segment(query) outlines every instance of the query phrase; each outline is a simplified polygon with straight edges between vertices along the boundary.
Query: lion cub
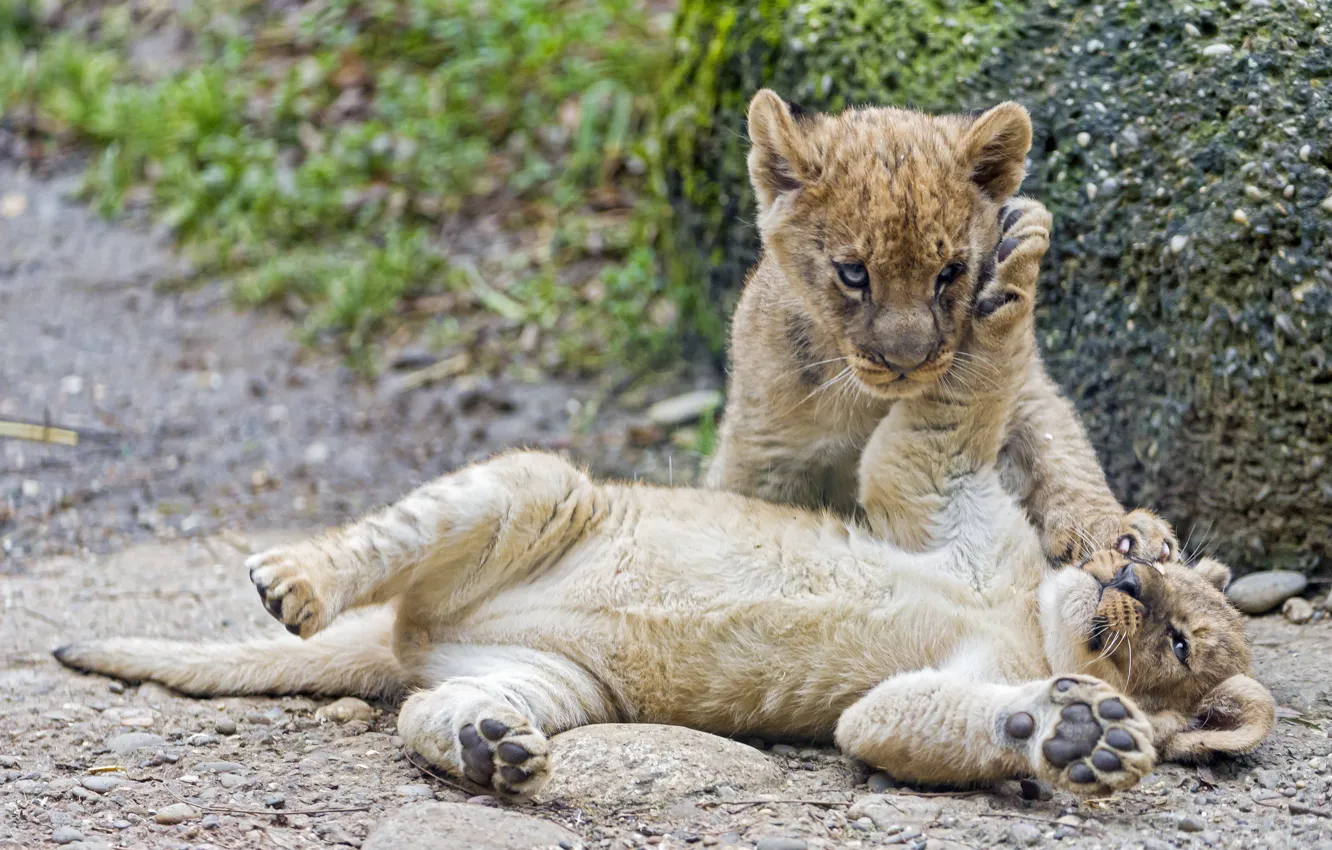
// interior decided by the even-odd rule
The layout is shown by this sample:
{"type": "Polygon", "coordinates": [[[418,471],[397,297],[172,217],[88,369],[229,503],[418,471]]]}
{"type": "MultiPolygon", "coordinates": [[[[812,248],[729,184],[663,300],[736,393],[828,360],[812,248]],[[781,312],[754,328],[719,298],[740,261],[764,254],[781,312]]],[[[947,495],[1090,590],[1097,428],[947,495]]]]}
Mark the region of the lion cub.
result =
{"type": "MultiPolygon", "coordinates": [[[[1003,103],[978,116],[934,116],[892,108],[853,109],[834,115],[805,113],[764,89],[749,104],[749,170],[757,198],[764,257],[750,274],[732,323],[730,387],[717,452],[706,485],[772,501],[855,512],[857,465],[870,434],[895,403],[935,385],[949,393],[997,381],[996,365],[958,350],[974,299],[1018,242],[1011,235],[1020,222],[1049,225],[1049,215],[1038,202],[1013,197],[1023,179],[1033,131],[1027,111],[1016,103],[1003,103]]],[[[1065,561],[1080,561],[1096,549],[1133,544],[1118,532],[1124,511],[1111,491],[1074,409],[1060,394],[1038,358],[1032,359],[1007,427],[1001,462],[1004,480],[1040,530],[1047,557],[1065,561]]],[[[1141,536],[1164,541],[1158,551],[1133,555],[1169,561],[1178,549],[1169,527],[1144,511],[1134,519],[1151,527],[1141,536]]]]}

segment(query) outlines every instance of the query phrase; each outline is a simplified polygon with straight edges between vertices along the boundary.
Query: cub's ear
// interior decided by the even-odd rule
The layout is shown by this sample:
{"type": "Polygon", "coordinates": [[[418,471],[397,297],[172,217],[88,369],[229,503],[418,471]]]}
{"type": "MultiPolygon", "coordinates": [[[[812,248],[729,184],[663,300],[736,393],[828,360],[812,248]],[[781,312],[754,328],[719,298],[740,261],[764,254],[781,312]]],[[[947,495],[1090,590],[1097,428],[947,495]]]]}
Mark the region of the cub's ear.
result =
{"type": "Polygon", "coordinates": [[[963,163],[970,163],[972,181],[978,185],[985,194],[996,201],[1008,198],[1017,191],[1025,176],[1025,158],[1031,146],[1033,131],[1029,114],[1023,106],[1014,102],[1004,102],[986,111],[977,118],[963,137],[962,148],[963,163]]]}
{"type": "Polygon", "coordinates": [[[1217,590],[1224,591],[1230,582],[1232,577],[1231,569],[1224,564],[1211,558],[1202,557],[1193,568],[1196,573],[1214,586],[1217,590]]]}
{"type": "Polygon", "coordinates": [[[1264,686],[1246,675],[1235,675],[1222,682],[1204,697],[1194,713],[1193,721],[1158,747],[1166,760],[1195,762],[1208,760],[1214,754],[1242,754],[1254,750],[1274,727],[1276,720],[1274,699],[1264,686]]]}
{"type": "Polygon", "coordinates": [[[748,168],[752,184],[758,197],[760,211],[766,210],[783,194],[800,188],[809,178],[805,164],[803,139],[791,106],[770,89],[761,89],[751,100],[748,110],[748,129],[751,145],[748,157],[748,168]]]}

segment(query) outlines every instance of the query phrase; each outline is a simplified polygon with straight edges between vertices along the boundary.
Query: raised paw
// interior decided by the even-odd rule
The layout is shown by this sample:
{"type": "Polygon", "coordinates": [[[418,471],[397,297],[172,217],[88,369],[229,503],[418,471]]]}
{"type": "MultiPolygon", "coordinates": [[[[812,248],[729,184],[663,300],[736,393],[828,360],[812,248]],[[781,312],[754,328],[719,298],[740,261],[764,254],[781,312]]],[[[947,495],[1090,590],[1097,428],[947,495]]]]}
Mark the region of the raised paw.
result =
{"type": "Polygon", "coordinates": [[[1137,509],[1125,515],[1122,519],[1114,547],[1115,551],[1133,561],[1152,564],[1166,563],[1177,559],[1179,555],[1178,541],[1170,525],[1151,511],[1144,509],[1137,509]]]}
{"type": "Polygon", "coordinates": [[[1001,237],[994,254],[995,270],[993,276],[983,283],[976,299],[975,316],[978,321],[1001,319],[1003,313],[1019,314],[1030,310],[1034,301],[1041,260],[1048,249],[1052,219],[1047,209],[1037,201],[1026,198],[1014,198],[1000,210],[1001,237]]]}
{"type": "Polygon", "coordinates": [[[1061,565],[1081,564],[1097,551],[1110,549],[1119,535],[1120,517],[1116,514],[1089,515],[1062,510],[1053,510],[1045,517],[1042,526],[1042,544],[1047,558],[1061,565]]]}
{"type": "Polygon", "coordinates": [[[1060,788],[1079,795],[1101,795],[1130,788],[1154,768],[1156,759],[1150,724],[1132,701],[1098,679],[1085,676],[1063,676],[1043,685],[1034,702],[1009,714],[1004,722],[1004,733],[1016,742],[1029,742],[1029,752],[1036,776],[1060,788]]]}
{"type": "Polygon", "coordinates": [[[244,563],[266,609],[292,633],[308,639],[327,626],[336,614],[320,587],[323,578],[320,566],[314,552],[299,546],[279,547],[252,556],[244,563]]]}

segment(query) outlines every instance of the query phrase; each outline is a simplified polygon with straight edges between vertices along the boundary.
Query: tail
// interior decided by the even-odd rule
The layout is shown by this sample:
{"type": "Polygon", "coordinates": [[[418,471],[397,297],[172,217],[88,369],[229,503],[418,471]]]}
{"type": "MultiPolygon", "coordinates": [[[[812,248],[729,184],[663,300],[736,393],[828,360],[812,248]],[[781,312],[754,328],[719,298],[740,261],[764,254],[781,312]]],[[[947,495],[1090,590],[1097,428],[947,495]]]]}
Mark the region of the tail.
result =
{"type": "Polygon", "coordinates": [[[379,698],[395,697],[404,690],[404,675],[391,646],[394,611],[389,605],[362,612],[348,612],[324,631],[307,640],[285,637],[234,643],[205,643],[139,638],[96,640],[68,644],[54,651],[55,658],[69,668],[132,681],[154,680],[190,696],[303,694],[379,698]]]}

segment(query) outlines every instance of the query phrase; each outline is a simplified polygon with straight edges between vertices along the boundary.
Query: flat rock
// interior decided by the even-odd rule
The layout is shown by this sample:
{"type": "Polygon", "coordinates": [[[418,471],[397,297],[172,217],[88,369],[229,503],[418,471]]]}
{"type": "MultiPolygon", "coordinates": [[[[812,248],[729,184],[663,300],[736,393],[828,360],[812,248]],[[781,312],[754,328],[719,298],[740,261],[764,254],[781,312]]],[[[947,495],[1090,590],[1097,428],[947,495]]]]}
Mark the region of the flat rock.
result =
{"type": "Polygon", "coordinates": [[[161,747],[165,745],[165,739],[159,735],[143,732],[132,732],[115,735],[106,741],[106,746],[115,753],[124,755],[141,749],[161,747]]]}
{"type": "Polygon", "coordinates": [[[753,792],[779,788],[784,781],[782,772],[768,756],[743,743],[682,727],[646,724],[598,724],[574,729],[556,736],[550,743],[554,772],[552,780],[540,797],[544,799],[593,802],[609,806],[671,802],[686,796],[702,793],[721,784],[753,792]]]}
{"type": "Polygon", "coordinates": [[[368,723],[372,721],[374,716],[374,710],[369,704],[362,700],[354,697],[344,697],[316,711],[316,718],[329,720],[341,724],[356,720],[360,720],[368,723]]]}
{"type": "Polygon", "coordinates": [[[184,803],[175,803],[161,808],[154,817],[155,822],[159,824],[170,825],[181,823],[199,816],[198,811],[193,807],[184,803]]]}
{"type": "Polygon", "coordinates": [[[361,850],[463,850],[531,850],[536,847],[558,847],[562,841],[571,846],[582,844],[580,837],[556,824],[516,812],[462,803],[421,802],[403,806],[374,825],[361,850]]]}
{"type": "Polygon", "coordinates": [[[1226,595],[1239,611],[1250,614],[1262,614],[1275,608],[1289,598],[1301,593],[1309,582],[1305,575],[1291,571],[1267,571],[1246,575],[1234,581],[1226,590],[1226,595]]]}

